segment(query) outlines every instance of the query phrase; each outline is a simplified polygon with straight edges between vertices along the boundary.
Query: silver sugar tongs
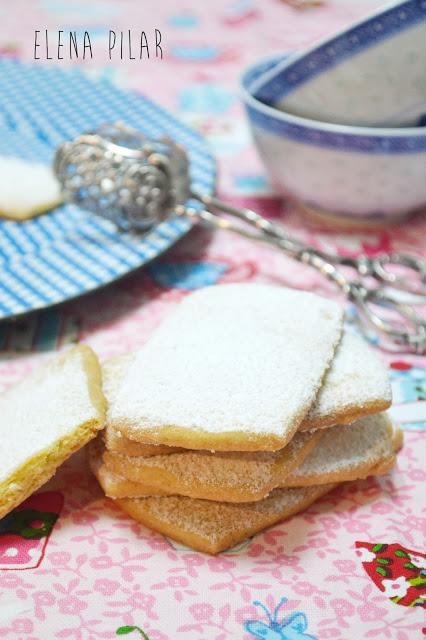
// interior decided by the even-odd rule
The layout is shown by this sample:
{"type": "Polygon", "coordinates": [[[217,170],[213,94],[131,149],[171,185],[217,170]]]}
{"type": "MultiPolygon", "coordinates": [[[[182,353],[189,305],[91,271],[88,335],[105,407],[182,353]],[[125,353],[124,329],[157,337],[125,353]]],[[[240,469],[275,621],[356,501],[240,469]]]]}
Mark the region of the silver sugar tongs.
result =
{"type": "Polygon", "coordinates": [[[264,218],[250,209],[234,207],[213,196],[196,193],[191,189],[188,158],[184,148],[166,137],[154,141],[146,138],[143,134],[119,123],[102,125],[95,132],[84,134],[60,146],[55,157],[55,172],[62,186],[64,199],[75,203],[113,222],[122,230],[146,232],[154,225],[173,215],[204,222],[217,228],[232,231],[250,239],[260,240],[278,247],[291,257],[316,269],[336,284],[356,307],[364,330],[369,326],[393,343],[418,353],[426,352],[426,320],[410,305],[392,295],[390,289],[411,293],[411,300],[426,303],[426,261],[414,256],[399,253],[372,258],[366,256],[348,258],[321,252],[289,236],[281,226],[264,218]],[[410,271],[411,278],[398,276],[390,270],[392,266],[402,266],[410,271]],[[336,265],[355,269],[357,277],[350,280],[336,265]],[[220,211],[247,224],[251,229],[216,214],[220,211]]]}

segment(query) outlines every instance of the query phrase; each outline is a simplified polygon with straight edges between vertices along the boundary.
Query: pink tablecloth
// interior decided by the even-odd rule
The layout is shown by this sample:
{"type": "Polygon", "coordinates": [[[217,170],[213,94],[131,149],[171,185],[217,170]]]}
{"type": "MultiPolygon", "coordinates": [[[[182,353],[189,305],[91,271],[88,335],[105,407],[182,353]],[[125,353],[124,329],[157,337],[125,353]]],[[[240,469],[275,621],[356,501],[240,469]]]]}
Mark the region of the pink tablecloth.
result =
{"type": "MultiPolygon", "coordinates": [[[[215,559],[195,553],[132,522],[102,496],[80,453],[67,463],[47,486],[27,504],[27,508],[60,515],[54,527],[46,520],[48,535],[36,541],[9,534],[0,536],[0,638],[94,640],[128,634],[128,638],[216,640],[263,637],[273,640],[387,638],[398,640],[415,640],[425,633],[425,610],[415,599],[409,579],[425,568],[425,468],[426,408],[425,359],[385,353],[393,381],[395,400],[394,414],[405,426],[405,444],[393,474],[341,487],[301,515],[279,525],[215,559]],[[399,606],[389,599],[394,595],[401,599],[399,606]]],[[[238,99],[237,79],[244,65],[260,55],[301,47],[379,4],[377,0],[327,2],[325,6],[299,13],[278,0],[256,2],[223,0],[201,3],[166,0],[160,3],[98,0],[91,2],[19,1],[0,7],[0,53],[32,60],[34,29],[89,30],[99,51],[92,62],[82,63],[89,71],[151,95],[206,135],[220,161],[220,189],[223,195],[280,219],[288,228],[320,246],[351,254],[397,249],[424,252],[426,224],[421,219],[399,228],[366,235],[334,234],[304,227],[293,211],[281,204],[271,191],[249,137],[238,99]],[[160,28],[164,47],[164,60],[110,62],[101,46],[108,29],[139,31],[160,28]]],[[[180,298],[197,287],[219,282],[256,280],[307,288],[333,296],[333,289],[318,276],[270,249],[225,235],[198,230],[148,270],[87,298],[0,328],[0,387],[6,387],[64,345],[77,341],[87,341],[103,359],[137,347],[180,298]]]]}

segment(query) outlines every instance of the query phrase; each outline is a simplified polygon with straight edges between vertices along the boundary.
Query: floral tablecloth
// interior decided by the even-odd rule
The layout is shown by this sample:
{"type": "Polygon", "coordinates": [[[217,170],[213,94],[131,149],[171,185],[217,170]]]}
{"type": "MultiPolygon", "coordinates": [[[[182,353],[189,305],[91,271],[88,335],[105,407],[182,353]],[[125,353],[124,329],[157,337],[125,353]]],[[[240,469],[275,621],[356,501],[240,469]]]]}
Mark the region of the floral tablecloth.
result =
{"type": "MultiPolygon", "coordinates": [[[[426,634],[425,610],[423,601],[426,566],[425,460],[426,420],[425,358],[385,352],[396,398],[393,414],[405,427],[405,444],[396,470],[387,476],[341,486],[302,514],[215,558],[195,553],[132,522],[104,497],[88,471],[82,451],[65,464],[54,479],[0,525],[0,637],[12,640],[130,638],[208,640],[267,638],[271,640],[388,638],[398,640],[415,640],[426,634]],[[28,509],[40,519],[36,538],[23,525],[28,509]]],[[[89,31],[100,52],[93,59],[79,62],[88,72],[150,95],[206,136],[220,162],[219,190],[226,198],[250,206],[284,223],[290,230],[318,246],[350,255],[396,249],[425,252],[426,223],[419,218],[402,227],[362,235],[334,233],[304,226],[294,211],[273,195],[250,139],[238,97],[238,76],[245,65],[260,55],[302,47],[380,4],[377,0],[335,0],[301,12],[278,0],[219,0],[207,3],[179,0],[147,1],[18,0],[0,5],[0,55],[32,60],[35,29],[89,31]],[[109,29],[140,32],[154,28],[161,29],[164,60],[110,60],[99,45],[109,29]]],[[[200,286],[233,281],[261,281],[312,289],[329,296],[335,293],[322,278],[272,250],[229,235],[197,229],[159,261],[119,283],[86,298],[0,327],[0,388],[5,388],[60,348],[77,341],[88,342],[103,359],[137,348],[179,299],[200,286]]]]}

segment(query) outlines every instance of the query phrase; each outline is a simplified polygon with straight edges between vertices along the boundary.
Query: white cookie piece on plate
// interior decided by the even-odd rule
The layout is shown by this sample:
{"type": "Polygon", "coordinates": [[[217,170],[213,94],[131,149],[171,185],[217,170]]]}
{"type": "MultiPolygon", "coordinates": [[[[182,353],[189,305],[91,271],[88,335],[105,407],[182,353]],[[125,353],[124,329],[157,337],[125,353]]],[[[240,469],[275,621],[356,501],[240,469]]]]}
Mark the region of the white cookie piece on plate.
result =
{"type": "Polygon", "coordinates": [[[45,164],[26,161],[16,157],[0,156],[0,217],[21,221],[31,218],[55,207],[61,202],[61,192],[59,183],[54,174],[52,168],[45,164]]]}

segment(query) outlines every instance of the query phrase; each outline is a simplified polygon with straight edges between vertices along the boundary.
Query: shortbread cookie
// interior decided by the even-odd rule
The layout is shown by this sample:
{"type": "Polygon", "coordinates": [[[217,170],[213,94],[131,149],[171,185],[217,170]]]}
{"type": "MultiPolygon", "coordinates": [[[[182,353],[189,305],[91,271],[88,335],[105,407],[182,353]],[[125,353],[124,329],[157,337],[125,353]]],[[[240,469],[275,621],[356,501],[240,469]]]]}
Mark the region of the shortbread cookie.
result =
{"type": "Polygon", "coordinates": [[[106,404],[101,385],[101,372],[97,357],[88,346],[77,346],[61,354],[45,366],[0,396],[0,439],[2,455],[0,470],[0,518],[5,515],[53,476],[58,466],[75,451],[85,445],[104,426],[106,404]]]}
{"type": "Polygon", "coordinates": [[[180,447],[176,447],[164,445],[146,444],[134,441],[120,434],[117,430],[108,427],[103,434],[106,446],[111,451],[128,456],[139,457],[147,457],[161,455],[166,455],[184,450],[180,447]]]}
{"type": "Polygon", "coordinates": [[[196,550],[211,554],[216,554],[241,542],[268,527],[305,509],[335,486],[330,484],[312,487],[289,489],[277,489],[269,496],[261,501],[236,504],[195,499],[180,496],[154,497],[139,499],[120,499],[115,502],[133,518],[144,525],[196,550]]]}
{"type": "Polygon", "coordinates": [[[382,413],[363,418],[350,425],[332,427],[323,432],[323,436],[313,451],[305,459],[286,479],[283,484],[287,486],[300,486],[317,485],[330,482],[340,482],[363,478],[372,475],[387,472],[395,463],[396,458],[395,453],[402,443],[402,433],[399,428],[394,425],[386,413],[382,413]]]}
{"type": "Polygon", "coordinates": [[[145,497],[161,495],[169,495],[170,491],[164,493],[154,488],[133,482],[110,471],[103,462],[102,457],[102,452],[104,447],[102,439],[99,435],[88,445],[88,457],[90,469],[98,481],[106,496],[113,498],[141,497],[145,497]]]}
{"type": "MultiPolygon", "coordinates": [[[[349,423],[364,416],[382,411],[390,406],[392,397],[387,369],[367,343],[355,334],[345,330],[335,356],[323,384],[311,409],[299,428],[301,430],[308,430],[349,423]]],[[[105,432],[105,441],[108,449],[131,456],[145,456],[171,453],[179,449],[158,445],[146,445],[131,440],[123,435],[111,425],[107,425],[105,432]]],[[[131,361],[131,356],[122,356],[106,363],[103,367],[104,378],[107,382],[105,392],[111,407],[114,402],[115,395],[131,361]]]]}
{"type": "MultiPolygon", "coordinates": [[[[392,469],[396,461],[396,453],[402,445],[403,437],[402,432],[397,426],[393,425],[385,413],[361,419],[350,425],[332,427],[328,431],[317,430],[313,435],[322,437],[312,446],[311,453],[303,455],[299,458],[299,466],[288,474],[289,466],[285,467],[282,480],[274,485],[282,487],[319,485],[333,481],[338,482],[355,480],[372,475],[381,475],[392,469]]],[[[108,464],[99,464],[99,473],[102,477],[95,473],[108,496],[115,498],[155,495],[170,495],[184,493],[185,486],[182,491],[182,473],[177,482],[173,475],[164,476],[169,480],[169,484],[161,479],[153,484],[149,482],[154,475],[144,472],[140,473],[137,465],[138,458],[128,458],[125,462],[122,456],[115,456],[110,452],[105,454],[108,464]]],[[[163,456],[159,456],[161,475],[164,467],[170,474],[170,468],[163,456]]],[[[192,452],[198,459],[194,471],[203,459],[205,452],[192,452]]],[[[299,432],[294,437],[291,444],[307,432],[299,432]]],[[[240,454],[240,456],[260,455],[271,456],[275,454],[240,454]]],[[[206,477],[202,468],[199,477],[206,477]]],[[[196,497],[196,493],[191,493],[191,497],[196,497]]],[[[227,497],[227,501],[234,501],[227,497]]],[[[228,454],[215,454],[224,456],[228,454]]]]}
{"type": "Polygon", "coordinates": [[[364,340],[350,332],[344,331],[341,342],[336,351],[335,357],[314,404],[300,427],[301,430],[327,427],[335,425],[348,424],[366,415],[377,413],[386,409],[391,405],[392,395],[388,372],[385,366],[376,354],[364,340]]]}
{"type": "Polygon", "coordinates": [[[130,457],[108,451],[103,452],[103,460],[107,469],[124,478],[158,490],[163,494],[177,494],[196,498],[234,502],[241,502],[261,500],[275,488],[282,485],[283,481],[304,459],[313,449],[323,434],[319,431],[312,433],[298,433],[283,449],[276,452],[228,452],[192,451],[188,450],[178,453],[148,457],[130,457]]]}
{"type": "Polygon", "coordinates": [[[102,364],[102,381],[103,391],[108,401],[108,405],[110,406],[114,404],[118,390],[128,368],[135,356],[134,352],[133,354],[127,354],[118,356],[111,358],[102,364]]]}
{"type": "MultiPolygon", "coordinates": [[[[103,433],[105,444],[108,449],[130,456],[142,456],[147,457],[157,455],[166,455],[183,449],[163,445],[145,444],[130,440],[124,436],[117,430],[108,425],[103,433]]],[[[109,407],[113,404],[120,385],[127,369],[132,359],[133,355],[125,355],[112,358],[102,365],[103,386],[103,390],[108,402],[109,407]]]]}
{"type": "Polygon", "coordinates": [[[60,186],[50,166],[44,164],[25,161],[21,158],[0,156],[0,217],[5,217],[14,220],[25,220],[51,209],[61,202],[60,186]]]}
{"type": "Polygon", "coordinates": [[[282,449],[291,438],[310,408],[322,383],[323,377],[331,362],[342,332],[342,307],[313,294],[268,285],[252,284],[233,284],[210,287],[188,296],[166,320],[137,354],[128,369],[109,413],[109,420],[112,427],[131,439],[147,443],[180,446],[186,448],[231,451],[244,450],[253,451],[282,449]]]}

